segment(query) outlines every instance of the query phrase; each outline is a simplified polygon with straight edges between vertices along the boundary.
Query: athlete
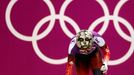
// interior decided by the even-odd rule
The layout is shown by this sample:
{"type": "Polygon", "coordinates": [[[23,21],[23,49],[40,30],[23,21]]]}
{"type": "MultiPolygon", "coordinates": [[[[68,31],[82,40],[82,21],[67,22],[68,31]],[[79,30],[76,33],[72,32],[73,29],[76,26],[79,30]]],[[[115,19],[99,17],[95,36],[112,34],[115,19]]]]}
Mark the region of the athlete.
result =
{"type": "Polygon", "coordinates": [[[81,30],[81,31],[77,33],[75,37],[73,38],[72,39],[69,46],[68,53],[68,60],[66,70],[66,75],[72,75],[72,70],[73,72],[72,68],[74,64],[76,68],[76,74],[79,75],[87,75],[91,74],[88,72],[91,70],[93,75],[102,75],[107,72],[108,68],[108,66],[107,66],[110,56],[110,52],[108,47],[106,43],[102,37],[97,33],[92,31],[93,32],[91,32],[87,30],[81,30]]]}

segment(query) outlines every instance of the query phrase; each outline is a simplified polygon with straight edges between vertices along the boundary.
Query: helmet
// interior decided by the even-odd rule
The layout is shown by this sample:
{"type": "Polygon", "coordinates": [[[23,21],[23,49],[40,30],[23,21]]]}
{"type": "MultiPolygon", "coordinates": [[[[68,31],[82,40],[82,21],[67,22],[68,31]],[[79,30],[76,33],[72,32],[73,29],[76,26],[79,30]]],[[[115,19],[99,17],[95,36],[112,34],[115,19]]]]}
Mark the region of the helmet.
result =
{"type": "Polygon", "coordinates": [[[93,44],[93,37],[92,33],[87,30],[81,30],[81,31],[77,33],[76,38],[76,44],[78,47],[79,48],[83,50],[85,50],[86,48],[86,50],[91,48],[93,44]]]}

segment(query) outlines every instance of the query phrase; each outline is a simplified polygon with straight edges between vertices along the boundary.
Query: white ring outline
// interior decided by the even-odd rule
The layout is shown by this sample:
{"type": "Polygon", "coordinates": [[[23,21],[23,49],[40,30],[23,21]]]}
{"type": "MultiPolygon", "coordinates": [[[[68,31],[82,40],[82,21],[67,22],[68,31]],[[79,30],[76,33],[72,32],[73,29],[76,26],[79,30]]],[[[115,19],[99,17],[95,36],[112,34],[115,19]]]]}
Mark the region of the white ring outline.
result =
{"type": "MultiPolygon", "coordinates": [[[[114,25],[118,33],[124,40],[131,42],[132,41],[130,37],[125,34],[123,33],[125,32],[122,32],[121,28],[117,20],[117,18],[115,18],[113,22],[114,22],[114,25]],[[117,26],[115,26],[115,25],[116,25],[117,26]]],[[[114,16],[117,17],[118,17],[119,12],[124,3],[128,2],[126,1],[128,0],[123,0],[119,2],[115,8],[114,12],[114,16]]],[[[134,27],[127,27],[131,29],[134,27]]],[[[130,26],[131,26],[131,25],[130,24],[130,26]]]]}
{"type": "MultiPolygon", "coordinates": [[[[8,28],[13,35],[19,39],[25,41],[32,41],[33,37],[24,35],[15,30],[15,29],[12,24],[10,17],[11,11],[14,5],[18,0],[11,0],[8,5],[6,10],[6,14],[5,19],[6,17],[6,23],[8,28]]],[[[47,4],[50,11],[51,16],[52,15],[55,15],[55,11],[53,6],[51,2],[49,0],[45,0],[43,1],[47,4]]],[[[54,25],[55,20],[53,19],[51,19],[50,24],[51,25],[49,26],[54,25]]],[[[49,31],[53,30],[51,28],[50,30],[48,26],[47,28],[46,31],[47,29],[46,33],[49,31]]],[[[44,33],[45,33],[45,32],[44,31],[44,33]]],[[[41,35],[40,34],[40,36],[41,36],[41,35]]]]}
{"type": "MultiPolygon", "coordinates": [[[[108,9],[107,5],[106,4],[103,0],[96,0],[101,6],[104,12],[104,15],[105,17],[110,15],[108,9]]],[[[104,33],[108,27],[109,21],[110,20],[106,18],[104,21],[104,23],[102,27],[98,32],[100,35],[104,34],[104,33]]],[[[99,19],[96,20],[96,21],[92,23],[88,29],[89,31],[93,31],[96,26],[97,25],[99,21],[98,22],[99,19]]]]}
{"type": "MultiPolygon", "coordinates": [[[[52,59],[46,56],[42,53],[38,47],[36,38],[34,39],[36,40],[32,40],[32,44],[35,52],[39,58],[46,62],[50,64],[60,64],[65,62],[62,62],[67,60],[67,58],[63,59],[65,58],[59,60],[58,58],[58,60],[54,59],[52,59]]],[[[32,36],[35,37],[37,37],[37,34],[40,28],[43,24],[43,23],[39,23],[42,22],[46,23],[44,22],[46,22],[50,20],[52,19],[50,18],[54,18],[52,16],[48,16],[44,18],[37,24],[33,32],[32,36]],[[42,21],[42,20],[43,20],[44,21],[42,21]]],[[[44,35],[44,37],[45,37],[45,36],[44,35]]]]}
{"type": "MultiPolygon", "coordinates": [[[[50,64],[55,64],[55,65],[58,65],[58,64],[63,64],[67,62],[67,57],[61,59],[53,59],[46,56],[40,51],[40,49],[38,48],[38,45],[37,45],[37,40],[36,40],[37,38],[36,37],[37,37],[37,34],[42,25],[46,22],[52,19],[51,18],[59,19],[61,17],[61,15],[49,16],[43,18],[40,22],[39,21],[35,28],[35,27],[32,35],[35,38],[32,40],[32,44],[35,52],[38,56],[38,57],[44,61],[50,64]]],[[[62,16],[64,20],[71,23],[75,23],[75,22],[73,22],[74,21],[66,16],[62,16]]],[[[45,34],[42,34],[44,38],[46,35],[45,34]]],[[[73,25],[73,24],[70,24],[73,25]]],[[[74,28],[75,29],[75,28],[74,28]]],[[[76,31],[76,30],[75,30],[76,31]]],[[[41,38],[42,38],[42,37],[41,38]]]]}
{"type": "MultiPolygon", "coordinates": [[[[64,14],[67,7],[72,1],[73,0],[66,0],[62,5],[60,11],[60,17],[61,15],[60,19],[59,17],[60,25],[63,31],[69,38],[72,38],[76,35],[74,35],[70,32],[66,26],[64,21],[64,17],[65,15],[64,14]]],[[[77,23],[75,23],[74,21],[73,26],[76,30],[75,32],[77,33],[81,30],[80,29],[77,23]]],[[[68,15],[67,17],[69,18],[68,15]]]]}
{"type": "MultiPolygon", "coordinates": [[[[110,16],[111,15],[107,16],[104,16],[99,18],[92,23],[93,26],[87,30],[94,30],[96,26],[100,24],[102,22],[106,20],[113,20],[114,24],[114,26],[120,36],[124,39],[130,42],[131,42],[131,43],[130,47],[128,51],[124,56],[120,58],[115,60],[111,60],[109,61],[109,65],[118,65],[126,61],[133,53],[134,46],[133,48],[132,45],[134,45],[133,40],[134,42],[134,37],[133,39],[134,35],[133,37],[134,33],[131,32],[134,32],[133,30],[133,26],[132,28],[131,24],[129,24],[126,20],[121,17],[118,16],[119,10],[120,8],[121,10],[122,5],[126,2],[128,1],[126,0],[121,0],[117,5],[115,8],[114,13],[114,15],[110,16]],[[124,22],[125,23],[127,28],[130,29],[129,31],[132,37],[133,38],[131,38],[124,33],[121,29],[118,23],[118,21],[122,22],[123,23],[124,22]]],[[[103,5],[102,4],[102,3],[100,3],[103,8],[104,6],[102,6],[105,5],[103,2],[103,5]]],[[[102,1],[104,0],[100,0],[102,1]]],[[[103,35],[102,33],[101,35],[103,35]]],[[[104,8],[103,9],[104,11],[104,8]]]]}
{"type": "MultiPolygon", "coordinates": [[[[124,19],[120,17],[113,16],[110,16],[106,17],[102,17],[98,19],[97,25],[99,25],[99,23],[103,22],[106,18],[110,20],[113,20],[114,22],[115,18],[118,19],[119,22],[124,23],[124,25],[127,25],[125,27],[129,28],[129,31],[132,37],[131,42],[130,40],[131,44],[130,47],[127,53],[122,57],[118,59],[114,60],[111,60],[107,63],[110,65],[118,65],[124,62],[133,54],[134,44],[134,31],[131,25],[124,19]],[[132,42],[132,40],[133,40],[133,41],[132,42]]],[[[115,25],[113,26],[117,29],[115,25]]],[[[118,31],[121,33],[123,32],[118,31]]],[[[120,35],[120,34],[119,33],[119,35],[120,35]]]]}

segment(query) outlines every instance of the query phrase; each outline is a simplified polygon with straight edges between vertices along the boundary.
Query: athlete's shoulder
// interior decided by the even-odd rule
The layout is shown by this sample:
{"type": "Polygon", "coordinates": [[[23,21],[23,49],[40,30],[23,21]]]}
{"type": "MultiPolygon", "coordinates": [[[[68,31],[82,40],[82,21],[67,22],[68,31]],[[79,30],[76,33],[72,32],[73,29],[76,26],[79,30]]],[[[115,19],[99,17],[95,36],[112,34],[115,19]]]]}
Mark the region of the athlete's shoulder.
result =
{"type": "Polygon", "coordinates": [[[71,39],[70,43],[76,43],[76,36],[75,36],[71,39]]]}
{"type": "Polygon", "coordinates": [[[93,36],[93,41],[101,47],[103,47],[105,45],[105,41],[101,35],[94,31],[91,32],[93,36]]]}
{"type": "Polygon", "coordinates": [[[71,53],[76,44],[76,36],[75,36],[71,39],[68,50],[68,54],[72,54],[71,53]]]}

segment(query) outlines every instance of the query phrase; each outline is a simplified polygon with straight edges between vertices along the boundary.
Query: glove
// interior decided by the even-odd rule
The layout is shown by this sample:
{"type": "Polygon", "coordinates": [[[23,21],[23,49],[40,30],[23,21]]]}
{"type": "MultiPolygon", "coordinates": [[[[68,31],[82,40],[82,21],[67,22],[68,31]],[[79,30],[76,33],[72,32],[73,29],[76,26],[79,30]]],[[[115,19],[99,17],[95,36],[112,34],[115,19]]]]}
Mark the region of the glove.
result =
{"type": "Polygon", "coordinates": [[[100,69],[103,73],[107,73],[108,67],[106,62],[104,62],[100,69]]]}

